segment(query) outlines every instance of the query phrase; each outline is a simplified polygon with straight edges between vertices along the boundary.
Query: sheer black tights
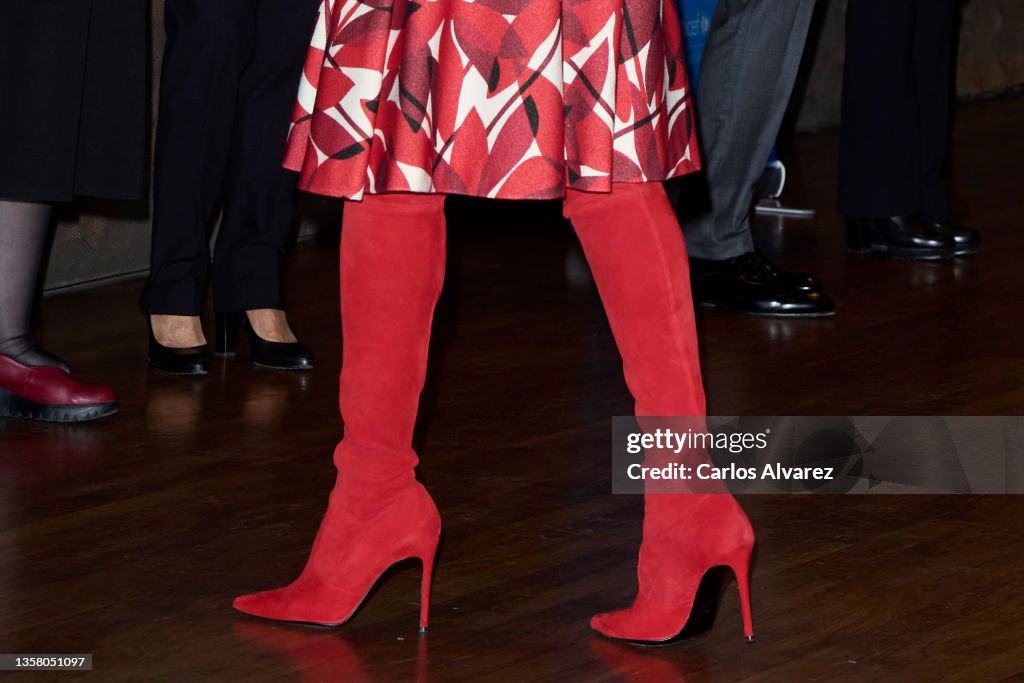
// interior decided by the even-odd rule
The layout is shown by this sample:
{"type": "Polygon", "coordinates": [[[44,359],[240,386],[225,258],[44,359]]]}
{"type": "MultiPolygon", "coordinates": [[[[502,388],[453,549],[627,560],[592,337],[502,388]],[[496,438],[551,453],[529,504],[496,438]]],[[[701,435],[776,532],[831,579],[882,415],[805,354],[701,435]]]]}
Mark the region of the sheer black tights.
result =
{"type": "Polygon", "coordinates": [[[66,364],[59,358],[43,350],[31,335],[31,316],[38,277],[52,212],[51,204],[6,200],[0,200],[0,353],[24,365],[33,366],[54,366],[67,370],[66,364]]]}

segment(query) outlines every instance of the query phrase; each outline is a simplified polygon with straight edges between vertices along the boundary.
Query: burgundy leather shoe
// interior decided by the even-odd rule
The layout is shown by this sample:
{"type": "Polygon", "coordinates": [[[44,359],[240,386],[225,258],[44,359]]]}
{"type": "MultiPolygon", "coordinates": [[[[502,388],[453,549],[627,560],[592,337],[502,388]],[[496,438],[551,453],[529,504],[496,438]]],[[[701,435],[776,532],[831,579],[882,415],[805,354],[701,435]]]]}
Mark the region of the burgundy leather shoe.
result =
{"type": "Polygon", "coordinates": [[[0,417],[12,417],[33,419],[51,422],[77,422],[93,420],[111,415],[119,410],[113,390],[103,386],[87,384],[78,381],[62,370],[54,367],[32,367],[23,365],[6,356],[0,355],[0,417]]]}

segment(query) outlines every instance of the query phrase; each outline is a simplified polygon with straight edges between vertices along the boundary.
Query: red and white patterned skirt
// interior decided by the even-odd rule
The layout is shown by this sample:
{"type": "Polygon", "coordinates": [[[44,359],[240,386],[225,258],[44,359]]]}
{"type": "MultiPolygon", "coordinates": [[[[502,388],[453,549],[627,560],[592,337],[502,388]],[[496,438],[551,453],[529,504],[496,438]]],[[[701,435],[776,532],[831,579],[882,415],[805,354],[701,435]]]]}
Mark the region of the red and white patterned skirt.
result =
{"type": "Polygon", "coordinates": [[[300,188],[314,193],[358,199],[365,193],[404,192],[449,193],[513,199],[562,197],[566,188],[607,193],[613,182],[654,182],[689,173],[700,167],[678,19],[670,0],[323,0],[300,90],[284,166],[301,172],[300,188]]]}

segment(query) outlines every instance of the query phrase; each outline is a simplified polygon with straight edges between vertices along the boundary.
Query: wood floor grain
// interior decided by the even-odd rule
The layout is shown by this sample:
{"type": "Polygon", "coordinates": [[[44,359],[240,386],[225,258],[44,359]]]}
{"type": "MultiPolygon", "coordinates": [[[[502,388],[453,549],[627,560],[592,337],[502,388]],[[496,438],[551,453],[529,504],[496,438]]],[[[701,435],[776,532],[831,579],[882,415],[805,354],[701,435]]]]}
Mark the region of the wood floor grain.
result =
{"type": "MultiPolygon", "coordinates": [[[[46,298],[41,308],[41,337],[85,378],[107,381],[118,390],[123,411],[113,419],[76,427],[0,420],[0,653],[94,653],[93,673],[24,674],[25,680],[182,681],[1024,681],[1023,500],[1013,496],[750,496],[743,498],[759,538],[752,597],[758,643],[743,643],[735,590],[726,591],[715,628],[704,639],[643,651],[597,638],[586,623],[593,612],[627,604],[632,595],[642,501],[610,494],[609,418],[632,409],[616,351],[584,261],[555,204],[505,204],[452,200],[448,283],[439,309],[418,441],[422,475],[442,510],[445,527],[428,638],[417,637],[418,565],[392,571],[350,625],[331,630],[260,623],[230,610],[233,595],[289,582],[301,569],[333,481],[330,455],[342,429],[335,409],[339,363],[336,237],[300,243],[288,266],[289,318],[319,358],[316,373],[302,376],[251,368],[244,351],[197,382],[145,370],[145,325],[135,306],[139,282],[126,282],[46,298]]],[[[1024,98],[965,105],[957,113],[951,188],[956,217],[985,235],[981,255],[948,263],[905,263],[846,257],[835,202],[835,131],[800,136],[789,145],[787,203],[816,209],[814,221],[758,221],[757,239],[782,265],[819,274],[839,307],[835,319],[822,321],[760,320],[701,310],[699,324],[710,409],[724,415],[1018,415],[1024,405],[1024,279],[1021,275],[1024,98]]]]}

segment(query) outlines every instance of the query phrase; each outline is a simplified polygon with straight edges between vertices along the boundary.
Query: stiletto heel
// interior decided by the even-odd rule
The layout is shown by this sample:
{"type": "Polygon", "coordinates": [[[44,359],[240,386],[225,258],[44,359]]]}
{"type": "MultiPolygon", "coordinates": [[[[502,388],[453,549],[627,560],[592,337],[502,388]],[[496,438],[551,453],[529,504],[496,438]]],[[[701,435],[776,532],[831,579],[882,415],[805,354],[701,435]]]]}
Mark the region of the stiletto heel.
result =
{"type": "Polygon", "coordinates": [[[430,596],[432,587],[432,573],[438,544],[436,542],[431,549],[420,557],[423,564],[423,568],[421,585],[420,633],[423,634],[427,633],[430,596]]]}
{"type": "MultiPolygon", "coordinates": [[[[716,541],[700,535],[680,536],[652,541],[645,538],[641,550],[640,592],[632,608],[595,616],[591,622],[593,627],[606,636],[646,646],[666,645],[701,635],[710,629],[714,621],[722,583],[718,581],[731,569],[735,573],[739,589],[744,632],[748,642],[754,642],[749,595],[750,560],[754,544],[754,536],[748,520],[735,500],[728,494],[678,496],[682,499],[694,499],[689,516],[695,529],[714,523],[720,539],[732,539],[726,546],[732,549],[724,553],[716,541]],[[681,544],[690,547],[689,558],[680,557],[677,549],[681,544]]],[[[679,505],[674,501],[648,500],[648,515],[658,518],[666,513],[659,506],[679,505]]],[[[650,499],[673,499],[672,495],[653,495],[650,499]]]]}
{"type": "Polygon", "coordinates": [[[215,352],[217,356],[233,358],[236,354],[239,330],[245,317],[245,312],[232,312],[230,313],[220,313],[215,316],[216,329],[215,352]]]}
{"type": "MultiPolygon", "coordinates": [[[[291,584],[283,588],[238,597],[233,606],[241,612],[264,618],[329,626],[340,626],[352,617],[377,583],[390,567],[405,560],[419,558],[423,564],[420,625],[421,633],[426,628],[433,563],[441,528],[439,513],[428,493],[414,480],[392,495],[379,491],[385,499],[390,499],[376,515],[356,522],[343,500],[355,494],[333,497],[314,544],[314,550],[302,574],[291,584]],[[347,558],[327,557],[323,548],[348,548],[347,558]],[[360,529],[355,546],[350,531],[355,524],[360,529]]],[[[366,511],[368,503],[361,500],[355,507],[366,511]]]]}
{"type": "Polygon", "coordinates": [[[752,621],[752,615],[749,584],[750,570],[750,560],[752,552],[752,547],[744,547],[737,550],[728,564],[734,573],[736,578],[741,609],[744,633],[747,643],[753,643],[755,639],[752,621]]]}

